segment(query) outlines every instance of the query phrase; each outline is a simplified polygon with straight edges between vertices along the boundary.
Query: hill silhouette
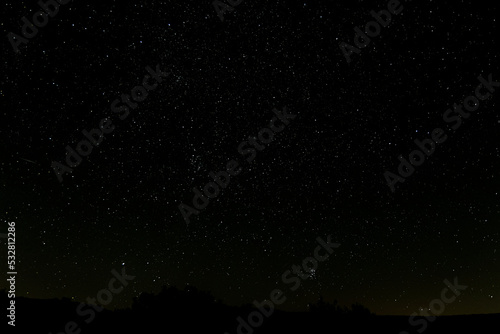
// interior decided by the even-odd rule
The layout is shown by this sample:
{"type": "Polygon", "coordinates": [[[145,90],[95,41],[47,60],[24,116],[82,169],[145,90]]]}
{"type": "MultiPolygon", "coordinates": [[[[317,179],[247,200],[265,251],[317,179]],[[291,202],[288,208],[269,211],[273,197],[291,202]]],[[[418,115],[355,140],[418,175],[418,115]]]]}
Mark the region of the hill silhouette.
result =
{"type": "MultiPolygon", "coordinates": [[[[133,299],[131,308],[112,311],[104,309],[98,311],[90,305],[81,306],[79,302],[72,301],[67,298],[46,300],[16,297],[16,325],[15,330],[4,320],[2,333],[50,333],[55,334],[66,333],[70,334],[101,333],[145,333],[149,332],[182,333],[200,332],[221,334],[246,333],[366,333],[370,331],[399,334],[400,332],[419,333],[416,328],[409,325],[407,316],[377,316],[360,304],[354,304],[349,307],[338,305],[337,301],[327,302],[320,296],[318,300],[309,304],[309,312],[286,312],[275,309],[269,317],[264,317],[261,325],[254,328],[248,325],[248,314],[259,310],[253,305],[248,304],[237,307],[226,305],[212,296],[209,292],[201,291],[190,285],[181,290],[175,287],[163,287],[158,294],[144,293],[133,299]],[[242,326],[238,318],[245,320],[247,324],[242,326]],[[80,316],[77,311],[80,306],[80,316]]],[[[456,333],[477,332],[482,329],[492,328],[500,319],[500,314],[488,315],[444,316],[439,317],[427,327],[423,333],[456,333]]],[[[0,297],[3,305],[8,305],[7,291],[1,290],[0,297]]]]}

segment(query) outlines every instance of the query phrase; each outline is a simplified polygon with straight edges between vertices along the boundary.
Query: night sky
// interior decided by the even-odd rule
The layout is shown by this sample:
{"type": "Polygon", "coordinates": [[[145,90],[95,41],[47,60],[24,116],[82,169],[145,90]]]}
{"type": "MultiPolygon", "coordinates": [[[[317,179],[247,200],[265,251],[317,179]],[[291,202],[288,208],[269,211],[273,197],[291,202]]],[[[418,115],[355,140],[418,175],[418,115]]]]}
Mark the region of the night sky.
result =
{"type": "MultiPolygon", "coordinates": [[[[321,295],[328,301],[338,300],[340,304],[361,303],[377,314],[408,315],[440,296],[446,279],[468,286],[457,301],[446,306],[445,315],[500,312],[500,207],[499,86],[455,131],[442,115],[476,90],[479,75],[500,81],[496,8],[472,1],[401,1],[402,11],[348,62],[338,44],[354,44],[354,29],[374,20],[369,11],[387,9],[387,1],[243,1],[220,20],[212,2],[135,1],[69,2],[16,53],[7,36],[11,32],[21,35],[23,15],[30,19],[39,8],[36,1],[7,1],[2,12],[1,84],[0,233],[7,233],[7,222],[16,222],[17,295],[36,298],[71,298],[81,302],[106,287],[114,269],[136,277],[107,308],[127,308],[142,291],[158,293],[163,285],[182,287],[188,284],[209,292],[232,306],[264,300],[275,287],[286,291],[287,301],[279,307],[284,310],[303,311],[321,295]],[[386,170],[397,174],[399,154],[406,158],[417,147],[414,141],[430,138],[434,128],[442,128],[448,136],[415,172],[391,191],[384,176],[386,170]],[[54,161],[65,164],[66,145],[75,149],[85,130],[97,128],[102,118],[109,118],[116,128],[60,182],[52,166],[54,161]],[[328,237],[341,245],[294,293],[281,280],[282,273],[313,254],[318,238],[328,237]],[[193,188],[201,189],[212,180],[209,173],[224,170],[231,159],[239,162],[240,174],[231,176],[229,185],[203,209],[185,221],[178,205],[193,205],[193,188]],[[238,151],[239,144],[255,136],[283,109],[295,116],[249,163],[238,151]],[[129,94],[157,64],[165,76],[124,119],[110,109],[113,101],[129,94]]],[[[5,263],[8,250],[2,238],[0,260],[5,263]]]]}

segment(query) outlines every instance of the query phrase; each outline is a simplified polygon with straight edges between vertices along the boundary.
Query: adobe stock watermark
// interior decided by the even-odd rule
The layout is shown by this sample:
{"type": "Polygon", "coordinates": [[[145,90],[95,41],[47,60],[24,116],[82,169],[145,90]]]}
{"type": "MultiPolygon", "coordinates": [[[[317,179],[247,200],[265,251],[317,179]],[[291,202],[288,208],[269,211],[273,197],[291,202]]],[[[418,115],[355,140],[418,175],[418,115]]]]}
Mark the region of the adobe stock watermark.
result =
{"type": "MultiPolygon", "coordinates": [[[[194,195],[192,201],[193,207],[182,203],[178,207],[186,223],[190,223],[190,216],[193,214],[198,215],[202,209],[206,208],[211,200],[218,196],[221,190],[227,188],[230,182],[231,176],[239,175],[243,168],[239,168],[240,163],[235,160],[231,160],[226,163],[225,170],[220,171],[216,174],[211,171],[208,175],[215,181],[206,183],[203,189],[203,193],[196,187],[192,188],[194,195]]],[[[257,137],[249,136],[247,141],[241,142],[238,147],[238,153],[246,157],[246,161],[250,163],[256,158],[257,151],[261,151],[266,147],[265,145],[271,143],[274,139],[275,134],[283,131],[286,125],[289,125],[290,121],[294,119],[296,115],[287,113],[287,107],[283,107],[283,112],[273,108],[275,116],[271,120],[268,127],[265,127],[260,130],[257,137]],[[275,123],[279,120],[282,124],[279,126],[275,123]]]]}
{"type": "MultiPolygon", "coordinates": [[[[113,299],[113,294],[118,294],[122,292],[124,288],[128,286],[129,282],[133,280],[136,277],[125,274],[125,267],[122,267],[122,271],[120,275],[114,268],[111,272],[114,277],[109,280],[107,288],[99,290],[95,298],[86,297],[88,305],[82,302],[78,306],[76,310],[76,314],[81,317],[89,316],[84,320],[86,324],[92,323],[96,316],[95,311],[100,312],[105,308],[96,305],[96,299],[99,304],[105,306],[111,303],[113,299]],[[118,280],[122,285],[117,287],[115,284],[118,280]]],[[[64,327],[64,331],[55,334],[77,334],[81,332],[81,329],[75,321],[68,321],[64,327]]],[[[52,334],[52,332],[48,333],[52,334]]]]}
{"type": "Polygon", "coordinates": [[[32,19],[33,23],[31,22],[24,16],[20,19],[23,23],[22,29],[22,33],[23,37],[10,31],[7,35],[7,37],[13,48],[16,53],[20,52],[19,48],[22,44],[27,45],[30,39],[34,38],[38,33],[38,28],[44,27],[48,24],[49,20],[49,15],[51,19],[57,15],[59,11],[60,5],[68,4],[71,0],[41,0],[37,3],[43,9],[33,14],[32,19]]]}
{"type": "MultiPolygon", "coordinates": [[[[90,155],[94,147],[99,145],[104,140],[104,134],[110,134],[115,128],[110,118],[107,117],[100,120],[98,128],[94,128],[89,131],[82,129],[82,133],[85,138],[76,144],[76,151],[68,145],[66,147],[66,155],[65,160],[67,165],[56,161],[53,161],[51,166],[57,177],[59,182],[63,182],[63,175],[66,173],[72,173],[74,167],[79,166],[82,161],[82,157],[86,157],[90,155]]],[[[161,71],[158,64],[155,71],[147,65],[146,69],[149,75],[145,75],[142,82],[142,85],[138,85],[133,88],[130,95],[126,94],[122,94],[120,99],[116,99],[112,102],[110,107],[112,112],[119,115],[120,120],[126,119],[130,113],[129,108],[136,109],[139,105],[135,102],[143,102],[147,97],[149,92],[157,88],[158,84],[162,82],[164,77],[166,77],[170,74],[161,71]],[[155,81],[152,85],[150,81],[151,78],[155,81]],[[133,102],[129,99],[132,97],[133,102]]]]}
{"type": "MultiPolygon", "coordinates": [[[[435,152],[436,145],[445,142],[448,137],[442,128],[435,128],[432,132],[431,139],[428,138],[420,141],[416,138],[414,142],[420,150],[416,149],[409,154],[408,160],[401,155],[397,156],[400,163],[398,167],[398,175],[387,170],[384,174],[385,179],[391,191],[395,193],[395,185],[399,182],[404,183],[406,179],[414,173],[416,167],[420,166],[425,162],[426,156],[429,157],[435,152]]],[[[491,97],[495,91],[495,87],[500,87],[500,82],[494,82],[490,73],[487,80],[481,75],[477,77],[480,83],[476,88],[473,95],[467,96],[460,105],[454,104],[452,109],[446,110],[443,115],[443,120],[447,123],[452,123],[451,128],[455,131],[462,125],[462,119],[466,119],[470,117],[470,112],[476,111],[480,105],[479,101],[484,101],[491,97]],[[488,92],[482,92],[481,89],[486,89],[488,92]]]]}
{"type": "Polygon", "coordinates": [[[212,2],[212,4],[217,14],[221,21],[224,21],[224,14],[228,11],[232,12],[233,10],[234,12],[235,7],[243,2],[243,0],[228,0],[226,1],[230,4],[229,5],[221,1],[217,0],[216,0],[212,2]]]}
{"type": "Polygon", "coordinates": [[[356,47],[353,46],[344,42],[340,43],[339,46],[348,63],[352,62],[351,55],[354,53],[359,54],[363,48],[367,47],[370,43],[372,38],[379,36],[382,27],[386,27],[392,22],[392,15],[399,15],[403,9],[403,7],[398,0],[390,0],[387,5],[387,10],[382,10],[377,13],[373,10],[369,12],[376,21],[370,21],[365,25],[364,32],[359,28],[355,27],[354,43],[356,47]]]}
{"type": "MultiPolygon", "coordinates": [[[[300,287],[301,281],[310,277],[318,268],[318,263],[326,260],[340,244],[331,242],[331,235],[328,235],[326,243],[321,237],[315,238],[319,245],[314,249],[313,256],[307,257],[302,261],[301,265],[292,265],[290,270],[286,270],[281,277],[284,284],[294,283],[289,287],[291,291],[295,291],[300,287]],[[296,275],[291,275],[292,273],[296,275]]],[[[237,331],[238,334],[252,334],[254,330],[259,327],[264,323],[264,317],[269,318],[273,313],[276,305],[281,305],[287,300],[282,290],[275,289],[270,292],[269,300],[266,299],[260,303],[256,299],[253,303],[257,310],[250,312],[247,317],[246,322],[241,316],[237,317],[238,324],[237,331]]],[[[223,334],[230,334],[226,332],[223,334]]]]}
{"type": "Polygon", "coordinates": [[[15,327],[16,315],[16,307],[15,303],[16,299],[16,281],[17,277],[16,260],[16,249],[15,232],[16,234],[15,222],[9,222],[8,234],[7,259],[8,270],[7,274],[9,277],[7,280],[9,286],[8,297],[10,299],[9,303],[9,307],[7,309],[9,314],[7,316],[10,320],[8,324],[15,327]]]}
{"type": "MultiPolygon", "coordinates": [[[[443,281],[446,286],[448,286],[441,291],[440,299],[435,299],[430,302],[427,310],[420,306],[419,315],[417,312],[413,312],[410,316],[409,320],[409,324],[413,327],[421,326],[415,330],[419,333],[422,333],[427,327],[429,322],[434,322],[437,315],[441,315],[445,309],[445,305],[452,303],[456,300],[456,297],[460,296],[462,291],[464,291],[468,286],[463,285],[459,285],[457,277],[455,277],[453,284],[446,279],[443,281]],[[434,316],[429,315],[430,311],[434,316]],[[449,293],[450,289],[453,294],[449,293]],[[417,320],[416,318],[421,318],[417,320]]],[[[409,332],[405,331],[401,331],[400,334],[410,334],[409,332]]]]}

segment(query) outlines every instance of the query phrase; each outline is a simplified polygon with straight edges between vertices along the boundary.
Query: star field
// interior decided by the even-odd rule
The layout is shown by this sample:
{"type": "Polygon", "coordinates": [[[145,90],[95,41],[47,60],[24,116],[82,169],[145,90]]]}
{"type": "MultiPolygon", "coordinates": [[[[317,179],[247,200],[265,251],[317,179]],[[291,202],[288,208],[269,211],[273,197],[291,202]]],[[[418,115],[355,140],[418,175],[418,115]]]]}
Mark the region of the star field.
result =
{"type": "MultiPolygon", "coordinates": [[[[0,176],[2,220],[17,222],[18,295],[38,298],[69,297],[80,301],[102,288],[110,279],[110,271],[124,266],[135,279],[113,302],[110,308],[127,307],[140,292],[158,292],[162,286],[195,285],[234,306],[266,298],[275,287],[283,287],[281,273],[311,254],[317,238],[329,236],[342,245],[282,306],[283,310],[302,311],[320,295],[347,305],[358,301],[377,314],[408,315],[440,294],[443,280],[457,278],[470,289],[446,309],[446,314],[499,313],[500,162],[498,97],[500,88],[449,136],[413,175],[391,192],[384,178],[384,171],[396,172],[399,154],[406,156],[416,148],[413,140],[428,138],[435,127],[444,127],[442,113],[474,92],[479,74],[500,80],[496,15],[490,6],[469,1],[400,1],[405,9],[348,63],[339,48],[341,42],[353,44],[354,29],[371,20],[370,11],[383,9],[387,2],[362,1],[347,3],[313,1],[289,3],[244,1],[221,22],[210,2],[194,3],[112,1],[97,4],[73,1],[61,7],[59,13],[17,54],[3,37],[1,93],[2,113],[0,176]],[[64,162],[66,144],[74,147],[83,137],[80,131],[95,128],[103,117],[112,117],[115,130],[60,183],[51,167],[52,161],[64,162]],[[242,172],[187,225],[177,206],[181,203],[192,204],[192,189],[210,182],[209,172],[222,170],[231,158],[241,162],[242,172]],[[248,164],[238,152],[238,145],[268,125],[275,109],[285,108],[297,117],[248,164]],[[110,110],[111,102],[142,82],[147,66],[170,73],[124,121],[110,110]]],[[[21,17],[38,10],[35,1],[7,2],[0,22],[5,36],[11,31],[21,34],[21,17]]]]}

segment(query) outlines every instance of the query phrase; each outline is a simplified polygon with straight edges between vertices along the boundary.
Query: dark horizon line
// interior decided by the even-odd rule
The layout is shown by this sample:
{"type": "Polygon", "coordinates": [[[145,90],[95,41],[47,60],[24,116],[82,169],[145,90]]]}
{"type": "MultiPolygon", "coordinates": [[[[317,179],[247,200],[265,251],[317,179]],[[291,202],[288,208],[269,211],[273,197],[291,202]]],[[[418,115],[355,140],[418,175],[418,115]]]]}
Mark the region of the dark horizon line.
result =
{"type": "MultiPolygon", "coordinates": [[[[83,301],[74,300],[68,297],[61,297],[43,298],[20,296],[16,296],[16,299],[19,298],[42,301],[51,301],[55,300],[60,301],[66,299],[73,303],[77,304],[82,303],[89,305],[87,302],[83,301]]],[[[500,312],[491,312],[489,313],[476,313],[464,314],[442,315],[436,315],[437,318],[442,317],[453,317],[472,316],[495,315],[499,315],[500,317],[500,312]]],[[[247,306],[255,307],[253,304],[249,303],[239,305],[230,305],[223,302],[219,299],[214,298],[215,301],[221,301],[222,304],[230,308],[243,308],[247,306]]],[[[408,317],[412,314],[405,315],[385,314],[378,314],[370,311],[374,316],[381,317],[408,317]]],[[[117,308],[111,309],[104,305],[98,305],[111,312],[118,311],[132,310],[132,305],[124,308],[117,308]]],[[[287,313],[316,313],[311,311],[306,310],[300,311],[289,311],[277,308],[275,310],[280,312],[287,313]]],[[[6,290],[0,288],[0,292],[6,290]]],[[[344,306],[348,305],[341,305],[344,306]]]]}

